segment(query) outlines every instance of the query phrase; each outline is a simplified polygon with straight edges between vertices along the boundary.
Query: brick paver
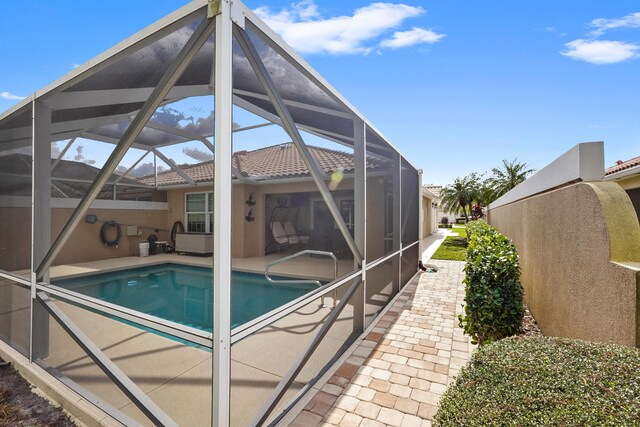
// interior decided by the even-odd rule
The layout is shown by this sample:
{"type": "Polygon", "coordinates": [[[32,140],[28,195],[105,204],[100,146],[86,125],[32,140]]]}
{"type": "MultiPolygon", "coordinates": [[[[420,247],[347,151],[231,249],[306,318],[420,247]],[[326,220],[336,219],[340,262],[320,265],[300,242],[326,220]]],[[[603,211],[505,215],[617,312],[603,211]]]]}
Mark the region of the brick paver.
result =
{"type": "Polygon", "coordinates": [[[462,312],[461,305],[464,299],[463,272],[464,262],[432,260],[440,269],[436,274],[426,273],[413,280],[403,291],[401,295],[354,352],[311,400],[291,425],[360,426],[430,426],[439,401],[446,388],[468,359],[473,348],[468,338],[458,326],[457,315],[462,312]]]}

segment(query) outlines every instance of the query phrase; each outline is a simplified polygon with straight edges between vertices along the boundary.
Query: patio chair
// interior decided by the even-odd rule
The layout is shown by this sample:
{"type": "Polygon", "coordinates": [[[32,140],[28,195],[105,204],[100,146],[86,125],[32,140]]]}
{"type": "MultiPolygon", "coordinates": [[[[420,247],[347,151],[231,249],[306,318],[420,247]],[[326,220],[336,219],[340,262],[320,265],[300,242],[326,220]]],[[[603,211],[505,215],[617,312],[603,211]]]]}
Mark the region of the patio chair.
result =
{"type": "Polygon", "coordinates": [[[276,221],[270,223],[270,227],[272,234],[274,240],[273,241],[277,246],[279,251],[281,246],[284,245],[291,244],[291,240],[285,231],[281,223],[276,221]]]}
{"type": "Polygon", "coordinates": [[[296,244],[300,243],[304,244],[308,244],[310,240],[310,235],[299,235],[296,230],[292,222],[288,221],[284,223],[284,230],[288,236],[291,244],[296,244]]]}

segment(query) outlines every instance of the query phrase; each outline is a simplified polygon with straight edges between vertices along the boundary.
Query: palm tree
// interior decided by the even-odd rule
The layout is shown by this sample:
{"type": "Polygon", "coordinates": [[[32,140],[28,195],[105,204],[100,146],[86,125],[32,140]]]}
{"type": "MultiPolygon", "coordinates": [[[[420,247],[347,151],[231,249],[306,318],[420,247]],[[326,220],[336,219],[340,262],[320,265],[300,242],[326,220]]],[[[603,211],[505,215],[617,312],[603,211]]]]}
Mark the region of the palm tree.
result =
{"type": "Polygon", "coordinates": [[[459,213],[461,210],[467,222],[469,214],[467,212],[467,207],[471,208],[471,204],[477,194],[478,182],[478,178],[476,174],[472,174],[463,178],[456,178],[453,183],[443,188],[441,195],[441,200],[442,206],[445,211],[459,213]]]}
{"type": "Polygon", "coordinates": [[[492,176],[488,181],[493,193],[494,200],[500,197],[521,183],[526,180],[527,176],[535,171],[535,169],[527,169],[528,165],[525,163],[518,163],[516,157],[512,162],[508,162],[506,159],[502,161],[502,167],[492,168],[492,176]]]}

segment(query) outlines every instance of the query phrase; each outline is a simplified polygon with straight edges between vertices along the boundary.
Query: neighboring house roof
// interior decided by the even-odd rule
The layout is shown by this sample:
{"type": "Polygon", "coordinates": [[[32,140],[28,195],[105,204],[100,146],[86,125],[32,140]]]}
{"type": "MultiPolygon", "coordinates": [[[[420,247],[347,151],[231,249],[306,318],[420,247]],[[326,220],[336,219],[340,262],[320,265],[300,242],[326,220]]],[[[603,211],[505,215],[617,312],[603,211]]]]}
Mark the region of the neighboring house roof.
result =
{"type": "Polygon", "coordinates": [[[432,193],[438,198],[440,197],[440,192],[442,191],[443,187],[443,186],[428,184],[427,185],[423,185],[423,187],[430,191],[432,193]]]}
{"type": "MultiPolygon", "coordinates": [[[[255,181],[308,176],[309,172],[303,160],[298,151],[292,143],[286,143],[250,151],[240,151],[233,154],[232,164],[242,177],[255,181]]],[[[352,154],[340,151],[308,145],[308,149],[322,171],[328,174],[340,170],[347,174],[354,171],[354,158],[352,154]]],[[[212,181],[214,176],[214,165],[212,160],[196,164],[179,166],[181,170],[196,182],[212,181]]],[[[157,186],[166,186],[187,184],[185,180],[176,172],[172,170],[159,173],[157,174],[157,186]]],[[[367,161],[368,170],[379,168],[383,166],[384,161],[370,156],[367,161]]],[[[150,175],[140,178],[140,182],[149,185],[155,185],[155,175],[150,175]]]]}
{"type": "MultiPolygon", "coordinates": [[[[58,198],[82,198],[92,182],[97,176],[100,169],[83,162],[60,160],[52,172],[52,183],[51,196],[58,198]]],[[[5,195],[26,196],[31,196],[31,181],[32,159],[30,155],[16,153],[5,156],[0,156],[0,171],[3,178],[0,183],[0,193],[5,195]]],[[[141,185],[138,181],[112,174],[108,180],[108,184],[120,179],[119,184],[140,187],[141,185]]],[[[51,159],[52,166],[56,159],[51,159]]]]}
{"type": "Polygon", "coordinates": [[[610,167],[605,170],[605,176],[620,172],[640,165],[640,156],[639,156],[626,161],[618,161],[615,165],[610,167]]]}

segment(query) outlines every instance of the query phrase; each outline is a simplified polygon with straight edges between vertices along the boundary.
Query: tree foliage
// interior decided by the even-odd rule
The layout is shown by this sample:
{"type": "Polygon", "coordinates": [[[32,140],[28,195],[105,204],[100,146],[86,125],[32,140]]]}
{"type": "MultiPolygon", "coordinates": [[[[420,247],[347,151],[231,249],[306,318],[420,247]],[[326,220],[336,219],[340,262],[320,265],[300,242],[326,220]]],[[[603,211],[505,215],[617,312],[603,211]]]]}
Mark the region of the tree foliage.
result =
{"type": "Polygon", "coordinates": [[[492,175],[488,180],[488,187],[491,188],[493,201],[500,197],[521,183],[526,180],[527,176],[534,172],[536,170],[528,167],[527,163],[523,163],[517,162],[517,158],[512,161],[503,160],[501,166],[492,169],[492,175]]]}
{"type": "Polygon", "coordinates": [[[201,150],[195,147],[185,147],[182,151],[184,154],[192,158],[197,161],[201,162],[213,160],[213,153],[210,151],[201,150]]]}
{"type": "Polygon", "coordinates": [[[443,210],[454,213],[462,213],[467,221],[470,214],[471,204],[477,195],[481,180],[480,176],[476,172],[462,178],[456,178],[453,183],[444,187],[441,193],[441,201],[443,210]]]}
{"type": "Polygon", "coordinates": [[[475,343],[482,345],[518,333],[524,314],[523,290],[520,280],[520,268],[519,257],[513,242],[485,222],[475,221],[467,225],[468,244],[465,271],[465,314],[459,316],[460,326],[464,328],[466,334],[470,335],[475,343]]]}

